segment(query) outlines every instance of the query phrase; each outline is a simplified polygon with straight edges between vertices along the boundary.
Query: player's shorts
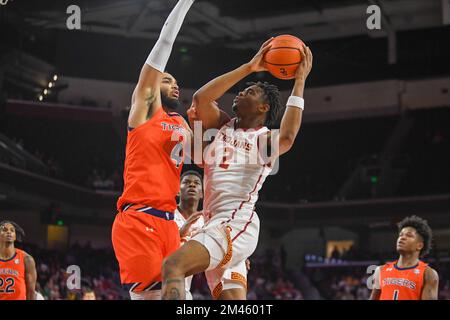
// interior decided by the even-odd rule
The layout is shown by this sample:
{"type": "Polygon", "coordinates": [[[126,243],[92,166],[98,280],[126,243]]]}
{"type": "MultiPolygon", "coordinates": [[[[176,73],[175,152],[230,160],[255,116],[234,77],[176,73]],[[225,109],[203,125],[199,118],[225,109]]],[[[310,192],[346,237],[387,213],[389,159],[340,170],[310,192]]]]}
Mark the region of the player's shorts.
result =
{"type": "Polygon", "coordinates": [[[138,293],[151,290],[157,290],[161,289],[161,271],[163,259],[170,255],[180,247],[180,241],[179,230],[173,219],[173,214],[161,211],[141,205],[127,205],[118,213],[115,218],[112,229],[112,242],[116,257],[119,263],[121,283],[131,293],[138,293]]]}
{"type": "Polygon", "coordinates": [[[206,247],[210,255],[210,264],[205,273],[213,298],[217,299],[223,290],[227,290],[237,288],[247,289],[247,276],[246,261],[253,253],[257,247],[260,225],[260,221],[255,211],[244,211],[237,211],[222,213],[214,215],[191,239],[197,241],[206,247]]]}

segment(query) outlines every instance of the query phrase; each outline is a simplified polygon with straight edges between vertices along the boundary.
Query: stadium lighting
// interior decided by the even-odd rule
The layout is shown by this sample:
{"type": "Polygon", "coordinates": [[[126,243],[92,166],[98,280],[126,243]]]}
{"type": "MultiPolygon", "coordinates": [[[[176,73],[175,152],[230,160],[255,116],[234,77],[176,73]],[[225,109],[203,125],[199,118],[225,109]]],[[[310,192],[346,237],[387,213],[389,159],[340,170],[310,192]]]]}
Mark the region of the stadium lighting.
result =
{"type": "Polygon", "coordinates": [[[48,87],[51,88],[53,87],[53,83],[51,82],[49,82],[48,87]]]}
{"type": "Polygon", "coordinates": [[[38,99],[40,100],[38,101],[42,101],[43,100],[43,96],[41,94],[38,99]]]}
{"type": "Polygon", "coordinates": [[[56,81],[58,80],[58,76],[56,74],[53,76],[53,80],[56,81]]]}
{"type": "Polygon", "coordinates": [[[44,93],[43,91],[44,95],[46,95],[48,94],[48,90],[46,89],[44,89],[44,93]]]}

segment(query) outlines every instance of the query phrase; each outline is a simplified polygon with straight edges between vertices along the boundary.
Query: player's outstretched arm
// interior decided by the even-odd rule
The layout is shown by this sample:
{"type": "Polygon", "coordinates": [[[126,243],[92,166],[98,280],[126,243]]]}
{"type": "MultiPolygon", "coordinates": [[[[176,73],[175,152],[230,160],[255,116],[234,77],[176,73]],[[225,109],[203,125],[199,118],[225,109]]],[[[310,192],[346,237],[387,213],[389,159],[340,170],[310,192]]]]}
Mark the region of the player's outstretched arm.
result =
{"type": "Polygon", "coordinates": [[[26,294],[27,300],[35,300],[36,298],[36,294],[35,290],[37,275],[35,264],[33,257],[27,254],[24,259],[25,267],[25,274],[26,290],[26,294]]]}
{"type": "Polygon", "coordinates": [[[288,101],[286,110],[281,121],[280,132],[279,136],[277,137],[279,148],[278,155],[281,155],[289,151],[292,147],[299,131],[302,120],[304,91],[306,80],[312,68],[313,62],[313,56],[309,47],[303,46],[301,51],[302,57],[302,61],[296,73],[295,82],[291,96],[288,101]]]}
{"type": "Polygon", "coordinates": [[[162,30],[158,40],[151,52],[146,62],[141,70],[140,76],[132,97],[131,108],[128,120],[128,124],[130,128],[135,128],[145,123],[161,106],[160,84],[176,38],[183,23],[186,15],[195,0],[179,0],[177,4],[167,19],[162,30]]]}
{"type": "Polygon", "coordinates": [[[439,277],[436,271],[429,267],[425,270],[424,279],[424,286],[422,292],[421,300],[437,300],[438,298],[439,277]]]}
{"type": "Polygon", "coordinates": [[[218,127],[222,116],[218,107],[215,101],[221,97],[231,88],[240,81],[249,75],[254,72],[259,72],[268,70],[264,67],[263,58],[264,54],[270,49],[272,38],[263,44],[259,51],[251,61],[241,66],[234,70],[214,79],[205,85],[196,92],[193,97],[193,108],[195,108],[197,116],[203,123],[203,128],[207,129],[218,127]]]}

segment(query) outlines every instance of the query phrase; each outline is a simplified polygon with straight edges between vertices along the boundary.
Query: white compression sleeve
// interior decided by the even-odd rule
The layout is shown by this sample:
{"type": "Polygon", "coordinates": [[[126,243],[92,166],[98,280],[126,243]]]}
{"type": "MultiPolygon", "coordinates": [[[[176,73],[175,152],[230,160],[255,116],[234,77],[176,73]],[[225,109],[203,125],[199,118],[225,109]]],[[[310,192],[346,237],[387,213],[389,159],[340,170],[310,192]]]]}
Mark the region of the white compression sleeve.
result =
{"type": "Polygon", "coordinates": [[[168,61],[176,38],[183,23],[187,13],[195,0],[179,0],[177,4],[170,14],[165,23],[158,40],[147,59],[146,63],[152,67],[163,73],[164,72],[168,61]]]}

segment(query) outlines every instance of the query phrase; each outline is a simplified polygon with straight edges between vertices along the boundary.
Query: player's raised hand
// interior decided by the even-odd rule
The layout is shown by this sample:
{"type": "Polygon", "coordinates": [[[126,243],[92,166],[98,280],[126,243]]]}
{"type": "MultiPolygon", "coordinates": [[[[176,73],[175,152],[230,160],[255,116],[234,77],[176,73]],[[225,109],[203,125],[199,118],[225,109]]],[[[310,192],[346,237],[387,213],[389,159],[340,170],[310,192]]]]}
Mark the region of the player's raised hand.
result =
{"type": "Polygon", "coordinates": [[[263,58],[267,51],[269,51],[272,45],[271,43],[273,39],[273,37],[272,37],[264,43],[263,44],[258,52],[249,63],[252,72],[258,72],[267,71],[264,60],[263,58]]]}
{"type": "Polygon", "coordinates": [[[312,68],[313,62],[313,55],[310,49],[310,48],[305,45],[302,48],[301,52],[302,60],[296,72],[295,76],[296,80],[305,81],[309,74],[312,68]]]}
{"type": "Polygon", "coordinates": [[[190,126],[192,127],[190,128],[194,128],[194,122],[196,121],[200,121],[200,119],[197,113],[196,107],[192,106],[187,110],[187,114],[190,126]]]}
{"type": "Polygon", "coordinates": [[[203,212],[201,210],[200,212],[196,212],[191,215],[180,229],[180,238],[184,238],[190,236],[190,234],[191,226],[198,221],[198,220],[203,214],[203,212]]]}

